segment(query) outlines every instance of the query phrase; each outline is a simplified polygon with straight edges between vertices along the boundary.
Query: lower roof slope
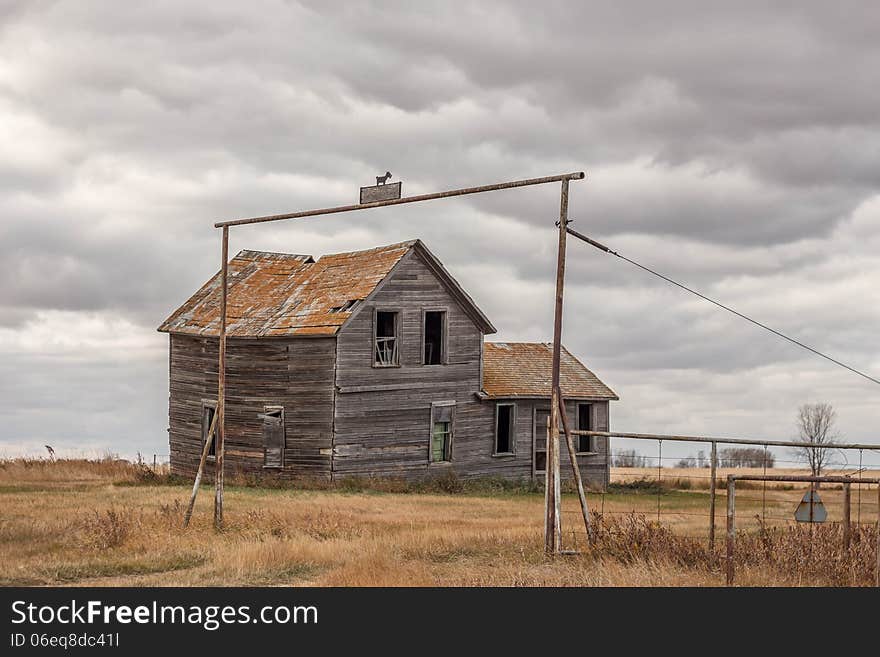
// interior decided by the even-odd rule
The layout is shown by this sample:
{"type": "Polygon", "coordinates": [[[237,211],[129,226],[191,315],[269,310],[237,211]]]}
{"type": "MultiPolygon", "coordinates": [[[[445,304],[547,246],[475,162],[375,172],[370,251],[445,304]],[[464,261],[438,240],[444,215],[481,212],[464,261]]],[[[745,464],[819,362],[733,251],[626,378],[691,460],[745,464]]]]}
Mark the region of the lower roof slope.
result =
{"type": "MultiPolygon", "coordinates": [[[[552,358],[552,345],[548,343],[525,343],[485,342],[484,347],[483,380],[483,391],[491,398],[549,398],[551,390],[552,358]]],[[[564,398],[617,400],[618,396],[563,346],[560,359],[560,387],[564,398]]]]}

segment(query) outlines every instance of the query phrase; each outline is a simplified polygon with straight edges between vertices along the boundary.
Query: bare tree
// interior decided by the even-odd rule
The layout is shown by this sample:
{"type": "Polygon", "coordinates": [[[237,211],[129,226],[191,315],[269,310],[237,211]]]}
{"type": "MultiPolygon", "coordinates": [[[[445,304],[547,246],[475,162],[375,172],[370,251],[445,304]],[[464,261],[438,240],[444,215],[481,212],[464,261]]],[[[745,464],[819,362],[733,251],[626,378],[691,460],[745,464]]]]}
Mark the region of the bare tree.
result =
{"type": "Polygon", "coordinates": [[[619,450],[614,453],[612,461],[612,465],[615,467],[634,468],[647,467],[647,457],[638,453],[634,448],[630,450],[619,450]]]}
{"type": "Polygon", "coordinates": [[[826,403],[804,404],[799,408],[796,422],[798,431],[798,441],[811,444],[808,446],[794,448],[797,458],[808,463],[813,476],[821,476],[823,471],[829,464],[831,451],[838,438],[835,428],[836,413],[831,404],[826,403]]]}
{"type": "Polygon", "coordinates": [[[719,462],[722,467],[745,468],[760,468],[762,467],[773,468],[775,464],[775,457],[771,454],[760,448],[728,448],[720,451],[719,462]]]}

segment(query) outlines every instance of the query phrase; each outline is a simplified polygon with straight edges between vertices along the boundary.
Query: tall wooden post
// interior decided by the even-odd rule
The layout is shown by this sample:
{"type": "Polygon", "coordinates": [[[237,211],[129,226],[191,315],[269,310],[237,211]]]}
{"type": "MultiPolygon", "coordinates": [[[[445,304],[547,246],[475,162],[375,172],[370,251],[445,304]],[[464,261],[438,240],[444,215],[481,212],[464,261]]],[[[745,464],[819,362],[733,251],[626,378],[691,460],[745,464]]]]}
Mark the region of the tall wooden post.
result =
{"type": "Polygon", "coordinates": [[[714,552],[715,542],[716,487],[717,465],[717,443],[711,442],[710,485],[710,514],[709,537],[709,550],[714,552]]]}
{"type": "Polygon", "coordinates": [[[732,586],[734,582],[734,558],[735,526],[735,480],[732,476],[728,476],[727,493],[727,526],[726,549],[726,582],[728,586],[732,586]]]}
{"type": "Polygon", "coordinates": [[[843,536],[844,550],[849,553],[851,541],[851,484],[846,482],[843,486],[843,536]]]}
{"type": "Polygon", "coordinates": [[[217,420],[216,441],[214,528],[218,529],[222,528],[223,520],[224,462],[225,440],[225,394],[226,372],[226,339],[228,279],[228,226],[223,226],[222,235],[221,292],[218,369],[218,395],[216,411],[217,420]]]}
{"type": "Polygon", "coordinates": [[[561,526],[560,499],[561,495],[559,451],[559,430],[560,422],[559,411],[561,395],[560,386],[560,369],[563,299],[568,213],[569,179],[565,178],[561,182],[561,189],[556,286],[552,361],[550,429],[548,437],[545,483],[545,552],[550,555],[558,555],[561,548],[561,526]]]}

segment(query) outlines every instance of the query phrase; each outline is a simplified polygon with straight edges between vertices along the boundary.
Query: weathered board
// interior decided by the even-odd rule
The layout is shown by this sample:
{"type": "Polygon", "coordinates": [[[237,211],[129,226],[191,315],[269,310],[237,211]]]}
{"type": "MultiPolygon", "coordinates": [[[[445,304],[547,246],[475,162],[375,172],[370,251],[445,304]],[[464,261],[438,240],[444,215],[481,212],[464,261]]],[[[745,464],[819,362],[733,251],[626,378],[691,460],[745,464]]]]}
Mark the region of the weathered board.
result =
{"type": "Polygon", "coordinates": [[[360,188],[360,203],[362,204],[374,202],[392,200],[401,198],[402,186],[400,182],[363,187],[360,188]]]}
{"type": "MultiPolygon", "coordinates": [[[[229,471],[262,472],[265,459],[263,415],[268,407],[283,407],[284,434],[283,469],[270,471],[275,474],[291,475],[330,476],[334,390],[335,338],[269,338],[265,339],[229,339],[227,345],[226,463],[229,471]]],[[[217,394],[217,339],[171,334],[170,341],[169,437],[172,473],[193,476],[197,468],[202,444],[201,414],[204,402],[215,403],[217,394]]],[[[207,475],[212,476],[214,462],[210,460],[207,475]]]]}

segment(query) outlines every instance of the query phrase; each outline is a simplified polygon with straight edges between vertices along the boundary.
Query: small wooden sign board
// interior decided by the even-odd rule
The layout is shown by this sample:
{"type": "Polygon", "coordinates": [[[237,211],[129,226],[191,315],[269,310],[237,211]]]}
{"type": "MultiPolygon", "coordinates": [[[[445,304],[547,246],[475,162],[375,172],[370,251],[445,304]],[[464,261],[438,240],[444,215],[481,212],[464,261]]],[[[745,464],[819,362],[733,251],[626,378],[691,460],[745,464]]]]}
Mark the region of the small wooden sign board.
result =
{"type": "Polygon", "coordinates": [[[401,198],[402,186],[401,182],[392,183],[363,187],[360,188],[360,204],[370,203],[380,201],[395,200],[401,198]]]}
{"type": "Polygon", "coordinates": [[[805,522],[822,523],[827,520],[827,511],[817,491],[810,490],[805,493],[802,500],[795,511],[795,519],[799,522],[805,522]],[[811,509],[811,500],[812,502],[812,512],[811,509]]]}

